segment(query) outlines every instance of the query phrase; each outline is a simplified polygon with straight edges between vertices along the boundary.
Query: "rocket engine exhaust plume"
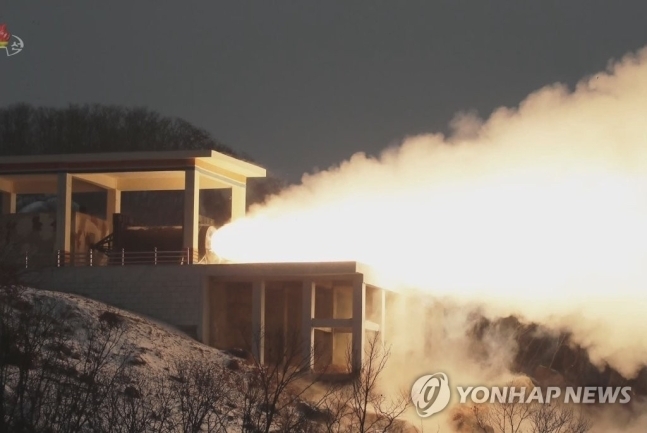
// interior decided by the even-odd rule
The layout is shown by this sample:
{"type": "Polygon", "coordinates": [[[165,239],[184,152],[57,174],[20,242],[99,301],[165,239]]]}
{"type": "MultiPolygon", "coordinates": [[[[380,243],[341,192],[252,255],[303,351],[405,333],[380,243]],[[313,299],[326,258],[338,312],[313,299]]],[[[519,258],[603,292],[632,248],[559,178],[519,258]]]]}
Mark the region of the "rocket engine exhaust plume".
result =
{"type": "Polygon", "coordinates": [[[265,204],[251,208],[247,216],[218,230],[211,241],[219,256],[238,262],[323,261],[349,260],[362,262],[374,268],[386,286],[415,289],[455,301],[481,304],[491,316],[514,314],[556,329],[570,329],[576,342],[587,348],[593,361],[601,365],[607,363],[629,378],[647,361],[647,334],[643,333],[647,308],[647,48],[611,64],[605,71],[580,81],[573,90],[557,83],[529,95],[517,108],[498,108],[486,120],[467,113],[456,117],[451,135],[430,134],[407,138],[400,146],[385,150],[378,159],[359,154],[324,172],[304,176],[301,183],[269,199],[265,204]]]}

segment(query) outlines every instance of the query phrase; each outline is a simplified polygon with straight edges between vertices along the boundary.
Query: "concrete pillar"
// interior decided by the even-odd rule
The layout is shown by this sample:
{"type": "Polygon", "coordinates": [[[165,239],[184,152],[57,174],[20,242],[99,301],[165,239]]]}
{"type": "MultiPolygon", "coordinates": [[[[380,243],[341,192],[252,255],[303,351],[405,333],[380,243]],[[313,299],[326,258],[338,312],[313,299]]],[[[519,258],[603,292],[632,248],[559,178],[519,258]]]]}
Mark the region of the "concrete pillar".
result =
{"type": "Polygon", "coordinates": [[[352,324],[352,366],[353,372],[359,372],[362,367],[364,356],[365,328],[366,308],[366,286],[363,280],[363,275],[359,275],[353,282],[353,296],[352,307],[353,311],[352,324]]]}
{"type": "Polygon", "coordinates": [[[302,321],[301,325],[303,352],[304,361],[309,359],[309,368],[311,371],[314,367],[314,330],[312,327],[312,320],[315,316],[315,292],[316,286],[314,281],[310,280],[303,281],[302,294],[302,321]]]}
{"type": "Polygon", "coordinates": [[[200,190],[199,181],[199,172],[194,168],[185,170],[184,212],[183,227],[183,248],[192,248],[194,252],[198,250],[199,215],[199,194],[200,190]]]}
{"type": "Polygon", "coordinates": [[[252,353],[254,357],[260,364],[264,364],[265,348],[265,281],[254,281],[252,291],[252,353]]]}
{"type": "Polygon", "coordinates": [[[283,353],[286,353],[285,349],[287,348],[286,345],[290,344],[294,344],[295,341],[297,341],[294,335],[290,335],[289,330],[289,291],[287,287],[283,287],[281,291],[282,291],[283,308],[282,324],[283,330],[282,336],[283,340],[283,353]]]}
{"type": "MultiPolygon", "coordinates": [[[[337,282],[333,287],[333,318],[338,319],[352,319],[353,315],[352,307],[353,299],[353,289],[352,280],[344,283],[337,282]]],[[[352,333],[346,330],[333,329],[333,346],[332,361],[334,365],[348,367],[348,358],[350,346],[352,339],[352,333]]]]}
{"type": "Polygon", "coordinates": [[[59,173],[57,183],[57,206],[56,235],[54,249],[63,251],[70,252],[71,248],[71,225],[72,203],[72,176],[68,173],[59,173]]]}
{"type": "Polygon", "coordinates": [[[227,298],[236,294],[227,291],[227,285],[221,281],[214,284],[210,283],[209,302],[210,309],[209,324],[209,345],[213,346],[219,349],[229,349],[234,346],[239,347],[244,347],[249,337],[231,329],[230,315],[236,313],[229,311],[228,306],[227,298]]]}
{"type": "Polygon", "coordinates": [[[233,186],[231,193],[231,222],[246,215],[246,187],[242,186],[233,186]]]}
{"type": "Polygon", "coordinates": [[[121,191],[114,189],[108,189],[107,193],[106,219],[112,233],[114,231],[113,220],[113,215],[116,213],[121,213],[121,191]]]}
{"type": "MultiPolygon", "coordinates": [[[[334,319],[339,318],[339,310],[338,306],[339,302],[339,290],[338,290],[333,281],[332,289],[331,287],[332,297],[332,316],[330,316],[334,319]]],[[[333,332],[334,334],[334,329],[333,332]]]]}
{"type": "Polygon", "coordinates": [[[202,288],[202,315],[199,327],[198,332],[199,337],[203,344],[209,345],[210,339],[210,326],[211,316],[210,312],[211,308],[210,291],[210,284],[209,277],[203,277],[202,288]]]}
{"type": "Polygon", "coordinates": [[[16,204],[17,194],[8,192],[2,192],[2,214],[12,214],[16,213],[16,204]]]}

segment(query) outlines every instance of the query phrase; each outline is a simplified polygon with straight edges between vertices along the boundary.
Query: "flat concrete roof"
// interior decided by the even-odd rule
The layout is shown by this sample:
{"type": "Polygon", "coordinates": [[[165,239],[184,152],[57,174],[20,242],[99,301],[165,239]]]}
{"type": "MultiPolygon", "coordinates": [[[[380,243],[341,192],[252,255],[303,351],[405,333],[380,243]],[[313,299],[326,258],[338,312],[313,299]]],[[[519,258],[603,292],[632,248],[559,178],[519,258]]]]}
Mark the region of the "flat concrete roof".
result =
{"type": "Polygon", "coordinates": [[[342,262],[285,262],[263,263],[237,263],[196,265],[205,268],[205,274],[220,279],[246,281],[262,278],[276,280],[285,279],[328,278],[332,278],[362,274],[366,284],[371,286],[380,287],[371,268],[364,264],[352,261],[342,262]]]}
{"type": "Polygon", "coordinates": [[[0,190],[21,194],[54,192],[56,175],[62,172],[73,174],[75,181],[91,185],[87,187],[80,185],[75,190],[79,192],[92,191],[92,186],[126,191],[163,190],[175,190],[184,189],[184,169],[195,168],[205,180],[201,188],[223,188],[233,185],[244,185],[249,177],[266,177],[266,170],[258,166],[212,150],[190,150],[182,151],[127,152],[76,154],[9,156],[0,157],[0,190]]]}

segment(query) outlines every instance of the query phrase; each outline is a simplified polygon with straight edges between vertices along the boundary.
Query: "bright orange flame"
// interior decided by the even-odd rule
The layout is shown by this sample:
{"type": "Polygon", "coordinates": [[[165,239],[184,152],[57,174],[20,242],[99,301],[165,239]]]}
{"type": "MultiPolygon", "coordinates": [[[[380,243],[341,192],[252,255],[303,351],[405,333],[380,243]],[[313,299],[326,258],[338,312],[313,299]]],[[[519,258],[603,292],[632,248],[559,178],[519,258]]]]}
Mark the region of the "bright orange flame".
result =
{"type": "Polygon", "coordinates": [[[574,93],[561,86],[548,87],[528,97],[517,110],[499,109],[486,122],[463,117],[456,135],[448,139],[435,134],[408,139],[400,148],[386,151],[379,160],[359,155],[326,172],[304,178],[303,184],[274,197],[265,205],[250,210],[249,216],[217,230],[211,242],[219,256],[240,262],[269,262],[350,260],[362,262],[378,270],[384,285],[412,287],[436,294],[484,304],[498,314],[522,313],[527,318],[569,327],[591,351],[592,358],[610,362],[629,375],[647,359],[647,336],[634,332],[643,326],[647,307],[647,109],[647,50],[623,60],[605,73],[580,83],[574,93]]]}
{"type": "Polygon", "coordinates": [[[386,284],[396,284],[428,289],[441,295],[497,296],[536,299],[539,290],[544,300],[562,299],[568,288],[574,285],[588,287],[591,295],[609,293],[603,281],[614,283],[627,278],[635,279],[647,262],[647,179],[626,177],[619,173],[591,172],[555,178],[548,172],[543,176],[529,172],[514,175],[479,179],[463,183],[447,183],[406,191],[378,191],[354,195],[352,184],[339,193],[339,199],[318,204],[291,207],[282,213],[271,205],[217,231],[212,241],[219,255],[238,262],[285,262],[350,260],[362,262],[381,272],[386,284]]]}

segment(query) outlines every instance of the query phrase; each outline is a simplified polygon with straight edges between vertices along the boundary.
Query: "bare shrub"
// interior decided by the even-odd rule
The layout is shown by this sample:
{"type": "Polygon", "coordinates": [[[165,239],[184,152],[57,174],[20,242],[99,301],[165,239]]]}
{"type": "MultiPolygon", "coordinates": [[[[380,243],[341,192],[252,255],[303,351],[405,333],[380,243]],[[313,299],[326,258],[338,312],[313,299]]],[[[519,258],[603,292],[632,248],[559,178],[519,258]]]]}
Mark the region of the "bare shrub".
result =
{"type": "Polygon", "coordinates": [[[96,431],[120,433],[138,433],[142,432],[157,433],[171,432],[172,426],[171,421],[174,397],[168,380],[164,377],[142,375],[130,369],[125,371],[118,384],[112,388],[103,410],[101,428],[96,431]]]}
{"type": "MultiPolygon", "coordinates": [[[[405,427],[399,420],[409,405],[409,399],[407,393],[402,391],[395,395],[388,396],[382,393],[380,386],[380,378],[386,367],[390,354],[390,349],[382,345],[380,335],[376,333],[371,338],[367,339],[364,351],[364,357],[360,370],[352,373],[348,383],[339,385],[331,395],[324,400],[323,406],[330,416],[323,429],[328,433],[356,432],[360,433],[377,432],[394,432],[403,431],[405,427]]],[[[349,369],[353,366],[350,347],[347,353],[347,360],[349,369]]]]}
{"type": "Polygon", "coordinates": [[[580,413],[576,411],[571,407],[559,402],[553,401],[549,403],[527,403],[517,400],[505,402],[496,402],[486,405],[476,405],[471,408],[478,428],[485,433],[587,433],[591,428],[591,422],[580,413]]]}
{"type": "Polygon", "coordinates": [[[232,381],[227,370],[218,362],[195,359],[184,359],[175,363],[176,376],[172,377],[170,386],[177,406],[176,424],[174,430],[185,433],[212,432],[227,432],[228,416],[232,409],[231,401],[232,397],[232,381]]]}
{"type": "Polygon", "coordinates": [[[25,296],[25,289],[14,286],[0,289],[0,385],[0,431],[42,431],[79,432],[98,427],[98,417],[119,373],[120,366],[112,363],[111,356],[122,345],[124,332],[123,326],[117,326],[98,321],[80,330],[68,326],[67,322],[75,319],[75,312],[67,306],[59,304],[45,297],[25,296]],[[75,338],[75,332],[83,333],[83,338],[75,338]],[[71,341],[81,341],[77,346],[71,341]]]}
{"type": "MultiPolygon", "coordinates": [[[[285,432],[298,431],[309,431],[311,422],[302,412],[296,409],[296,405],[304,400],[304,396],[326,370],[315,373],[310,369],[319,356],[315,353],[310,353],[299,333],[294,331],[282,336],[282,344],[273,358],[262,364],[257,357],[252,356],[252,368],[245,372],[239,387],[243,400],[243,431],[251,433],[268,433],[274,429],[285,432]]],[[[310,403],[314,411],[319,403],[310,403]]],[[[256,344],[263,335],[255,336],[256,344]]]]}

